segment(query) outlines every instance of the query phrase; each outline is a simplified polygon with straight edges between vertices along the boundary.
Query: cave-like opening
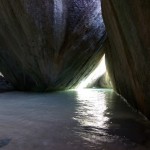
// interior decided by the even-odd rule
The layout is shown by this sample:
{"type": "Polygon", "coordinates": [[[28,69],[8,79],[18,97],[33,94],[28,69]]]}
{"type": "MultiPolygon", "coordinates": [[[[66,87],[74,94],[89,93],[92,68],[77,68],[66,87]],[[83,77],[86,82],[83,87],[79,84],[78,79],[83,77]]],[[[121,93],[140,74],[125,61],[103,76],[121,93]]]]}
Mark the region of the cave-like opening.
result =
{"type": "Polygon", "coordinates": [[[96,88],[112,88],[110,79],[106,68],[105,59],[105,53],[102,58],[100,60],[98,64],[92,72],[81,81],[79,83],[76,87],[75,89],[80,90],[80,89],[89,88],[89,87],[91,88],[95,88],[96,85],[96,88]],[[103,78],[101,77],[104,76],[103,78]],[[103,84],[104,83],[106,84],[103,84]]]}

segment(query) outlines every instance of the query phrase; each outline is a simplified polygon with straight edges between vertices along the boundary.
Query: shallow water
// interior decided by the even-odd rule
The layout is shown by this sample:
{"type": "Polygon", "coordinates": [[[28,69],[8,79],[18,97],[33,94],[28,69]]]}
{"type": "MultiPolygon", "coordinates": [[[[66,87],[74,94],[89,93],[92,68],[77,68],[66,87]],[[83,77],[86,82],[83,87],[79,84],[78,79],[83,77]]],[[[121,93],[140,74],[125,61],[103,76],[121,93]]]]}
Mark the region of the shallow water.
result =
{"type": "Polygon", "coordinates": [[[5,150],[79,150],[143,150],[150,149],[150,123],[131,108],[117,95],[112,90],[84,89],[86,90],[74,91],[69,91],[49,93],[44,94],[16,92],[2,93],[0,95],[0,149],[5,150]]]}

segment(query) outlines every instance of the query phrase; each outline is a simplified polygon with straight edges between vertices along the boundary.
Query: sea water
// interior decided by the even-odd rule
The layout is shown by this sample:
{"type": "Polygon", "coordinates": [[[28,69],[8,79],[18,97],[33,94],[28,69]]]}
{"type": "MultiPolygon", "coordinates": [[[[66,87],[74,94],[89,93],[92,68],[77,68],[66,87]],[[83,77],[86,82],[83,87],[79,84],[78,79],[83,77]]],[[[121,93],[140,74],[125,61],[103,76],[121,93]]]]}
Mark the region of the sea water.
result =
{"type": "Polygon", "coordinates": [[[34,93],[14,92],[0,93],[0,149],[5,150],[128,150],[143,150],[150,149],[150,123],[133,109],[119,96],[114,93],[113,90],[105,89],[84,89],[80,90],[61,91],[50,93],[34,93]]]}

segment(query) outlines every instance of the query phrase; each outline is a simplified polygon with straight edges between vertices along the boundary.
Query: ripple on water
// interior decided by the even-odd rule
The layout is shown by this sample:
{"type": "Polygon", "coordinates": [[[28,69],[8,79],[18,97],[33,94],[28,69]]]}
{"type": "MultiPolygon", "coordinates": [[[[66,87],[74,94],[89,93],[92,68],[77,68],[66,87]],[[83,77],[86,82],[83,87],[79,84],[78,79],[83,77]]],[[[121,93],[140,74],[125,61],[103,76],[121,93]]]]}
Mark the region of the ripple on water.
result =
{"type": "Polygon", "coordinates": [[[32,149],[41,150],[105,150],[145,150],[150,148],[150,125],[149,121],[145,120],[130,107],[118,96],[111,90],[85,89],[86,90],[74,91],[69,91],[40,94],[36,93],[23,93],[19,92],[1,93],[0,98],[0,146],[5,150],[34,150],[32,149]]]}

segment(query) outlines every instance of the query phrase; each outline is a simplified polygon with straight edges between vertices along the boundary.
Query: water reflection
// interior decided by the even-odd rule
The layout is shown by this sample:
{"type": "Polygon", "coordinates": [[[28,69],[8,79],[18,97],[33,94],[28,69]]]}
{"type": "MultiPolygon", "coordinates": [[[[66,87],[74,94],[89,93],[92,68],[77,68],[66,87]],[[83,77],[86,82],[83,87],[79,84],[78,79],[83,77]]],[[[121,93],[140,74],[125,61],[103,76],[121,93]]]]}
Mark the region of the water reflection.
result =
{"type": "MultiPolygon", "coordinates": [[[[77,133],[81,138],[102,148],[110,149],[110,150],[114,149],[118,149],[120,150],[137,148],[138,150],[139,145],[137,144],[142,144],[147,142],[147,140],[146,140],[148,136],[144,126],[141,121],[143,118],[139,115],[132,109],[117,95],[111,90],[86,89],[77,91],[76,96],[77,102],[74,120],[78,121],[79,125],[76,129],[77,133]]],[[[140,147],[144,150],[146,148],[144,147],[140,147]]]]}
{"type": "Polygon", "coordinates": [[[12,92],[0,94],[0,146],[5,150],[58,150],[107,150],[145,150],[150,148],[150,123],[142,118],[135,112],[118,96],[114,92],[110,90],[88,89],[84,89],[86,90],[74,91],[55,92],[45,94],[12,92]]]}
{"type": "Polygon", "coordinates": [[[87,126],[98,127],[105,128],[107,126],[106,121],[108,121],[108,117],[106,115],[105,117],[106,106],[105,93],[101,91],[95,90],[84,89],[82,90],[77,91],[77,96],[78,104],[76,108],[76,115],[74,119],[78,121],[81,125],[82,126],[87,126]]]}
{"type": "Polygon", "coordinates": [[[76,129],[78,135],[83,139],[93,144],[99,145],[105,142],[107,142],[108,143],[113,141],[113,138],[107,133],[109,117],[106,116],[108,107],[107,109],[106,93],[104,93],[108,90],[89,89],[85,89],[77,91],[76,95],[77,103],[74,120],[78,121],[79,125],[79,128],[76,129]]]}

